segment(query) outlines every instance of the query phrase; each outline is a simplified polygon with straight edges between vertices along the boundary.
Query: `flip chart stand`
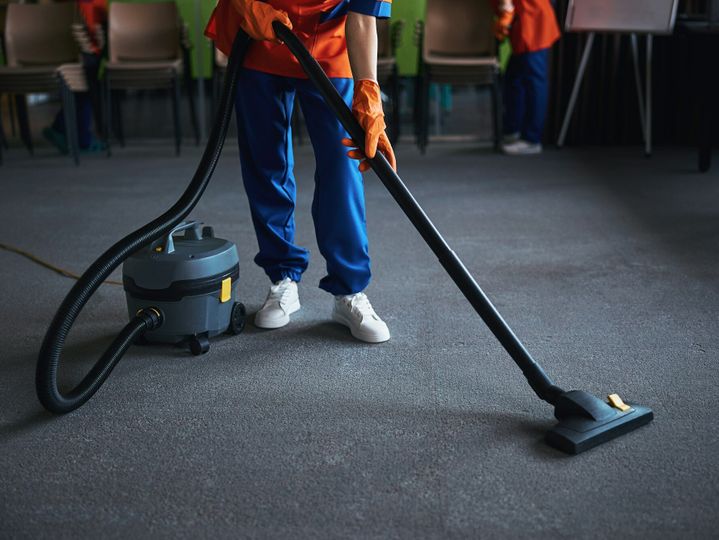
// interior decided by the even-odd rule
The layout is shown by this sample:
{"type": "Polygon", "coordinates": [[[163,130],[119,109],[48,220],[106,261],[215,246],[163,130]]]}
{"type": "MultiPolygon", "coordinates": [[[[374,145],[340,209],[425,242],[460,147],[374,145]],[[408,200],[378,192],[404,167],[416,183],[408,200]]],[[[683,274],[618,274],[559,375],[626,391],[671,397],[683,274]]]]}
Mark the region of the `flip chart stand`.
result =
{"type": "MultiPolygon", "coordinates": [[[[637,94],[640,120],[644,143],[645,156],[650,156],[652,152],[652,59],[653,34],[646,34],[645,86],[643,92],[640,74],[637,33],[630,33],[631,47],[632,52],[635,83],[637,94]]],[[[580,63],[561,128],[557,144],[561,148],[564,144],[571,119],[594,42],[595,32],[589,32],[580,63]]]]}

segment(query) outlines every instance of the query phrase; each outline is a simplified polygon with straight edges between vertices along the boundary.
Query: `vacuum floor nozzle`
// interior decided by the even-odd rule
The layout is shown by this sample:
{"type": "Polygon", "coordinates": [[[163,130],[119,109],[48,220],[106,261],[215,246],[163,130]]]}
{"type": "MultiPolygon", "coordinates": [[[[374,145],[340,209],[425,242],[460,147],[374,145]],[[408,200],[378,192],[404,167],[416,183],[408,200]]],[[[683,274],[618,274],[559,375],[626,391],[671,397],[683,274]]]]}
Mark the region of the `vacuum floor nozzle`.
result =
{"type": "Polygon", "coordinates": [[[546,441],[549,445],[569,454],[577,454],[634,430],[650,422],[654,417],[651,409],[630,403],[626,405],[619,400],[621,407],[617,407],[583,391],[575,391],[564,392],[558,399],[555,405],[555,417],[559,420],[558,424],[547,433],[546,441]]]}

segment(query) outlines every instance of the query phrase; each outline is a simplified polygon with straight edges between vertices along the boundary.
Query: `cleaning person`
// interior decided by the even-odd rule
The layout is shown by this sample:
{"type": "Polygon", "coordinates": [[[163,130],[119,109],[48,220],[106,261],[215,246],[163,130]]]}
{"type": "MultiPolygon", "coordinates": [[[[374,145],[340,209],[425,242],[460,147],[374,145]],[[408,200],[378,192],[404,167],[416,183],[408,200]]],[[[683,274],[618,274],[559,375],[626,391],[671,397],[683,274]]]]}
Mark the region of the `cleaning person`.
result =
{"type": "Polygon", "coordinates": [[[504,137],[502,147],[504,153],[512,155],[539,154],[542,150],[541,139],[547,110],[548,94],[548,63],[550,47],[561,37],[553,6],[549,0],[499,0],[497,4],[497,18],[495,24],[495,35],[500,42],[509,36],[512,49],[512,55],[505,75],[504,122],[504,137]]]}
{"type": "Polygon", "coordinates": [[[290,123],[296,95],[301,106],[316,158],[315,185],[312,213],[319,250],[326,262],[327,274],[318,285],[334,296],[332,319],[348,327],[354,337],[364,342],[379,343],[390,339],[389,328],[376,313],[364,292],[371,279],[362,175],[369,167],[364,154],[359,150],[287,48],[276,37],[271,24],[277,21],[294,30],[319,63],[366,132],[364,147],[369,159],[379,150],[396,169],[394,153],[386,134],[377,75],[377,43],[376,18],[390,17],[391,1],[361,0],[220,0],[205,31],[223,53],[228,54],[239,27],[255,40],[249,47],[238,82],[236,104],[242,174],[259,247],[255,261],[272,281],[265,303],[255,315],[255,326],[267,329],[282,328],[300,308],[297,285],[309,264],[309,251],[296,244],[294,215],[296,196],[290,123]]]}
{"type": "MultiPolygon", "coordinates": [[[[93,99],[97,102],[99,94],[98,75],[102,59],[105,42],[105,29],[107,22],[107,0],[75,0],[77,8],[79,22],[74,25],[73,31],[81,50],[82,63],[89,91],[75,93],[75,99],[78,142],[81,151],[91,153],[105,150],[105,146],[93,133],[92,127],[93,119],[93,99]]],[[[44,128],[42,133],[45,138],[63,154],[68,154],[68,142],[66,136],[64,113],[60,109],[51,125],[44,128]]]]}

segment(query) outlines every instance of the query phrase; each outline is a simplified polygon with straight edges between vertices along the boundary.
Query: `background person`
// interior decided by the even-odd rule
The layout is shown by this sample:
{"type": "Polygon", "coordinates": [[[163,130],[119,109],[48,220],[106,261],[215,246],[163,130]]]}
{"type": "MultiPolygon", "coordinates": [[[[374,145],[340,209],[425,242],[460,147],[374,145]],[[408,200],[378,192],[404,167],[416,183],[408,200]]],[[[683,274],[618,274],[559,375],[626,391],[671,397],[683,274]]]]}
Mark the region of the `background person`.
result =
{"type": "Polygon", "coordinates": [[[512,49],[512,54],[505,76],[504,107],[504,136],[502,149],[505,153],[514,155],[529,154],[539,154],[542,150],[541,139],[545,121],[548,101],[548,66],[549,48],[561,37],[553,7],[549,0],[499,0],[497,7],[498,14],[495,26],[495,35],[500,41],[509,36],[512,49]]]}
{"type": "MultiPolygon", "coordinates": [[[[104,144],[93,135],[93,101],[98,102],[98,75],[103,56],[105,41],[105,30],[107,23],[107,0],[75,0],[78,10],[80,22],[74,27],[75,35],[80,45],[83,65],[89,91],[75,93],[75,101],[77,121],[78,143],[81,150],[85,152],[91,152],[104,150],[104,144]]],[[[57,114],[52,124],[43,129],[43,136],[63,154],[68,153],[68,144],[66,136],[64,115],[62,109],[57,114]]]]}

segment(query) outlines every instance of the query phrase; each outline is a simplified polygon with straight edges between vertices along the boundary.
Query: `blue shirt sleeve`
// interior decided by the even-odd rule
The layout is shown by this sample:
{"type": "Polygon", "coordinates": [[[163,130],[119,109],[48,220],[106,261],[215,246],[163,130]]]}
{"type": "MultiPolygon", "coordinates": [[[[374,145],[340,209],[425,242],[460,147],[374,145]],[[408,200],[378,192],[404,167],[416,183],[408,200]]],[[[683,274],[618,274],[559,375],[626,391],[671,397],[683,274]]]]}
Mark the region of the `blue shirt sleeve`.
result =
{"type": "Polygon", "coordinates": [[[391,8],[392,0],[350,0],[349,7],[349,11],[355,12],[361,14],[374,16],[378,18],[389,18],[391,14],[391,8]]]}

